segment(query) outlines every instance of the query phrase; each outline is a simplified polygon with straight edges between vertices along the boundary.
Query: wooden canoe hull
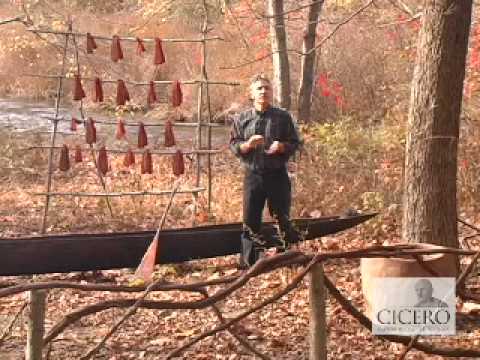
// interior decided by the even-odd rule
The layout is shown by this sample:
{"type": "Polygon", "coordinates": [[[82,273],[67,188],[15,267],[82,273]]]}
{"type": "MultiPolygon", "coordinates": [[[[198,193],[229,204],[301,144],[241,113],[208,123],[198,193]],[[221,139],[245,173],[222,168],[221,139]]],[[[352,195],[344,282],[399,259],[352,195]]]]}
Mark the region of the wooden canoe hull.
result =
{"type": "MultiPolygon", "coordinates": [[[[133,268],[137,266],[154,236],[155,231],[144,231],[142,232],[98,234],[76,234],[41,236],[22,238],[0,239],[0,275],[19,275],[126,268],[133,268]]],[[[205,226],[192,228],[165,230],[160,237],[157,263],[164,264],[236,254],[240,252],[240,239],[242,223],[205,226]]],[[[297,219],[293,220],[296,227],[303,232],[307,232],[304,239],[308,240],[335,233],[355,226],[371,218],[377,214],[367,214],[347,217],[327,217],[308,219],[297,219]]],[[[273,224],[265,223],[262,232],[270,247],[278,245],[277,231],[273,224]]]]}

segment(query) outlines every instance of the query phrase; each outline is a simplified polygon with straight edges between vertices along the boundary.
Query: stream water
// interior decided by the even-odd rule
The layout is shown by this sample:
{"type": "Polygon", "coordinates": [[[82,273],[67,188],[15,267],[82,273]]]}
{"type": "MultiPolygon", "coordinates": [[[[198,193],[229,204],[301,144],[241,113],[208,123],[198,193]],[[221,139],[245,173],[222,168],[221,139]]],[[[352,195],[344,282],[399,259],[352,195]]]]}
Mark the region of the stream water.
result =
{"type": "MultiPolygon", "coordinates": [[[[20,99],[5,99],[0,99],[0,128],[7,128],[16,132],[31,132],[46,133],[52,130],[52,125],[51,119],[55,113],[55,108],[52,103],[42,102],[34,102],[30,100],[20,99]]],[[[212,128],[212,145],[214,148],[224,145],[228,142],[228,128],[224,126],[212,128]]],[[[196,129],[192,127],[179,127],[175,127],[175,135],[178,142],[191,142],[195,137],[195,133],[196,129]]],[[[78,134],[70,131],[70,123],[67,121],[62,121],[58,123],[59,136],[78,135],[78,134]]],[[[115,131],[115,126],[104,125],[96,127],[100,134],[106,135],[107,139],[113,138],[115,131]]],[[[78,111],[67,107],[61,107],[59,110],[59,117],[70,119],[72,114],[78,114],[78,111]]],[[[99,121],[104,120],[113,120],[112,118],[102,114],[93,114],[89,113],[88,115],[99,121]]],[[[148,135],[158,136],[162,130],[160,127],[148,127],[148,135]]],[[[126,122],[133,122],[141,120],[143,115],[138,115],[134,117],[128,116],[126,122]]],[[[136,127],[127,127],[127,132],[136,132],[136,127]]],[[[144,123],[153,123],[154,119],[148,119],[144,123]]],[[[203,128],[203,133],[206,134],[206,128],[203,128]]],[[[205,143],[204,139],[201,143],[205,143]]]]}

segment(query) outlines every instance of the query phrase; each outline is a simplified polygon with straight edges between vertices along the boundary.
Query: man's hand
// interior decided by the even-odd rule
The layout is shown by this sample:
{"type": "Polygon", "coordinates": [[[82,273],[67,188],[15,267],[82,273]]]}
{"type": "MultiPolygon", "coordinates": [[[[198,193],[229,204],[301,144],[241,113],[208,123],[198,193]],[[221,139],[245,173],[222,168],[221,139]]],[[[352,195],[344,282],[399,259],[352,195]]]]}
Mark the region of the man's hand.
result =
{"type": "Polygon", "coordinates": [[[274,141],[268,150],[265,151],[268,155],[281,154],[285,151],[285,145],[282,143],[278,141],[274,141]]]}
{"type": "Polygon", "coordinates": [[[263,144],[264,142],[264,137],[261,135],[254,135],[248,140],[249,146],[250,148],[254,148],[258,146],[263,144]]]}
{"type": "Polygon", "coordinates": [[[264,137],[261,135],[252,135],[254,136],[250,137],[248,141],[244,143],[240,146],[240,149],[242,153],[246,153],[250,151],[258,146],[263,144],[264,142],[264,137]]]}

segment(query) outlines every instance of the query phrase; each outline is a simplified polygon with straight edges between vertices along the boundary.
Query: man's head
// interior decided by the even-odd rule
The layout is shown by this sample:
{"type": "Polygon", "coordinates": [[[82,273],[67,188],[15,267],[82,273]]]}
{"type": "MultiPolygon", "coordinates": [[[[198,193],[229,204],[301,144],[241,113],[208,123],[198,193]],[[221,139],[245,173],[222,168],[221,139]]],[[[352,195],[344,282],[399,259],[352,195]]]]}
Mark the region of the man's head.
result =
{"type": "Polygon", "coordinates": [[[251,79],[250,86],[250,96],[253,101],[253,104],[256,110],[260,111],[264,111],[268,109],[271,105],[272,101],[272,86],[270,80],[263,74],[257,74],[251,79]]]}
{"type": "Polygon", "coordinates": [[[433,287],[431,282],[427,279],[421,279],[416,282],[415,287],[415,291],[420,302],[421,301],[426,301],[430,300],[433,294],[433,287]]]}

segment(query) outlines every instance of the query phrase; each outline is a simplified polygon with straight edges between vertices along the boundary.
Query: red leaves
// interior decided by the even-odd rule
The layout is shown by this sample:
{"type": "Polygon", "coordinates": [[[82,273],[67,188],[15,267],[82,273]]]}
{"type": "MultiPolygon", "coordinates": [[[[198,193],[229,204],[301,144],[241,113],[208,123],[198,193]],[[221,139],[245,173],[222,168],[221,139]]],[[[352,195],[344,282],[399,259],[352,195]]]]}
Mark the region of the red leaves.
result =
{"type": "Polygon", "coordinates": [[[120,42],[120,38],[116,35],[114,35],[112,39],[111,52],[111,58],[113,62],[117,62],[121,59],[123,59],[123,53],[120,42]]]}
{"type": "Polygon", "coordinates": [[[116,139],[121,140],[121,139],[125,139],[126,133],[125,124],[123,120],[122,119],[118,119],[116,130],[116,139]]]}
{"type": "Polygon", "coordinates": [[[67,145],[64,144],[61,150],[59,166],[59,169],[62,171],[67,171],[70,169],[69,150],[67,146],[67,145]]]}
{"type": "Polygon", "coordinates": [[[169,120],[167,120],[165,124],[164,137],[164,146],[167,147],[171,147],[175,145],[176,144],[173,129],[173,125],[171,121],[169,120]]]}
{"type": "Polygon", "coordinates": [[[74,117],[72,117],[71,121],[70,130],[72,131],[76,131],[77,129],[77,124],[81,123],[80,122],[79,120],[74,117]]]}
{"type": "Polygon", "coordinates": [[[184,164],[183,154],[181,150],[177,150],[173,156],[172,162],[173,174],[176,176],[182,175],[185,171],[184,164]]]}
{"type": "Polygon", "coordinates": [[[172,84],[171,102],[173,107],[179,107],[181,104],[183,100],[183,96],[180,83],[178,80],[175,80],[172,84]]]}
{"type": "Polygon", "coordinates": [[[125,167],[129,167],[135,164],[135,156],[132,150],[130,149],[129,148],[127,152],[125,155],[123,163],[125,167]]]}
{"type": "Polygon", "coordinates": [[[344,103],[342,94],[343,88],[341,84],[333,80],[329,79],[328,75],[327,73],[323,73],[318,76],[317,81],[316,80],[320,92],[323,97],[329,97],[334,98],[336,103],[337,107],[342,107],[344,103]]]}
{"type": "Polygon", "coordinates": [[[83,161],[83,159],[81,149],[79,145],[76,145],[75,151],[75,155],[74,157],[75,163],[79,163],[83,161]]]}
{"type": "Polygon", "coordinates": [[[137,37],[136,39],[137,43],[137,51],[136,49],[137,55],[142,55],[146,50],[144,45],[143,40],[137,37]]]}
{"type": "Polygon", "coordinates": [[[86,143],[91,145],[92,144],[96,143],[96,130],[94,120],[90,117],[89,117],[86,123],[86,127],[85,131],[86,137],[86,143]]]}
{"type": "Polygon", "coordinates": [[[141,174],[152,174],[153,172],[153,167],[152,156],[149,150],[147,148],[144,153],[143,152],[141,167],[141,174]]]}
{"type": "Polygon", "coordinates": [[[97,49],[97,45],[94,38],[91,34],[87,32],[86,37],[86,46],[87,52],[88,54],[92,54],[94,49],[97,49]]]}
{"type": "Polygon", "coordinates": [[[263,48],[255,54],[255,60],[261,60],[269,56],[271,52],[270,51],[270,50],[266,48],[263,48]]]}
{"type": "Polygon", "coordinates": [[[149,88],[149,90],[147,98],[147,102],[149,106],[150,106],[157,101],[157,97],[155,89],[155,85],[153,81],[150,81],[149,88]]]}
{"type": "Polygon", "coordinates": [[[73,96],[73,100],[77,101],[81,100],[86,97],[85,93],[82,86],[81,79],[80,75],[78,74],[75,75],[74,91],[73,96]]]}
{"type": "Polygon", "coordinates": [[[130,101],[130,96],[125,84],[126,83],[122,80],[120,78],[117,82],[117,88],[116,101],[117,105],[125,105],[126,101],[130,101]]]}
{"type": "Polygon", "coordinates": [[[103,90],[102,85],[100,78],[96,77],[95,78],[94,82],[95,84],[95,102],[103,102],[104,100],[103,90]]]}
{"type": "Polygon", "coordinates": [[[146,147],[144,146],[148,145],[148,140],[145,128],[143,123],[141,122],[139,123],[138,138],[138,147],[141,148],[146,147]]]}
{"type": "Polygon", "coordinates": [[[161,39],[157,37],[156,39],[155,37],[155,48],[154,63],[155,65],[159,65],[165,63],[165,58],[162,47],[162,43],[161,39]]]}
{"type": "Polygon", "coordinates": [[[321,92],[322,96],[327,97],[329,97],[331,94],[330,90],[327,88],[323,88],[321,92]]]}
{"type": "Polygon", "coordinates": [[[100,172],[105,176],[109,169],[108,165],[108,161],[107,152],[104,145],[102,147],[99,151],[97,163],[97,167],[100,172]]]}

